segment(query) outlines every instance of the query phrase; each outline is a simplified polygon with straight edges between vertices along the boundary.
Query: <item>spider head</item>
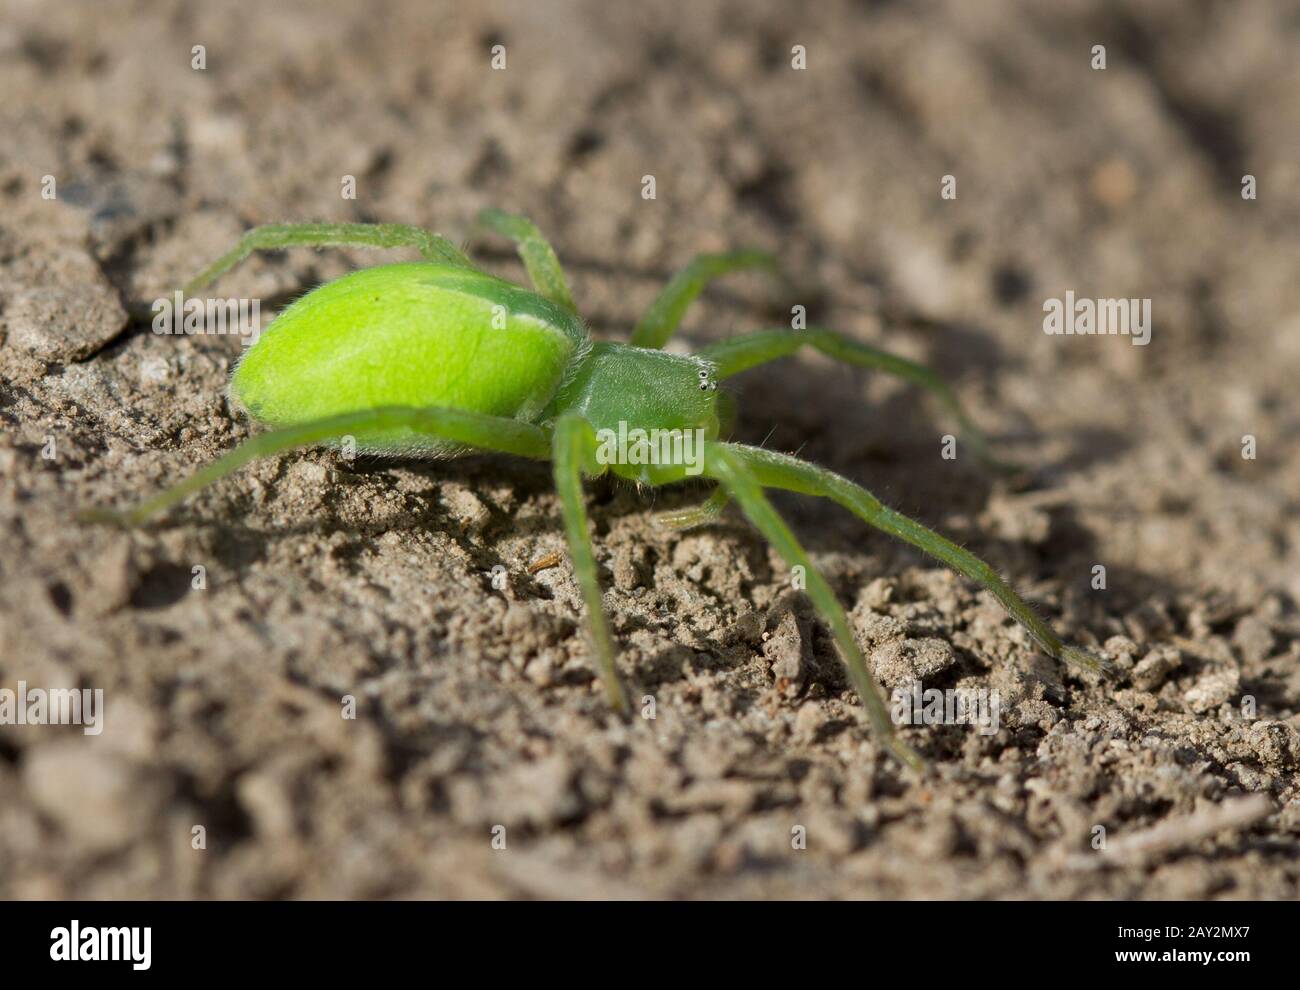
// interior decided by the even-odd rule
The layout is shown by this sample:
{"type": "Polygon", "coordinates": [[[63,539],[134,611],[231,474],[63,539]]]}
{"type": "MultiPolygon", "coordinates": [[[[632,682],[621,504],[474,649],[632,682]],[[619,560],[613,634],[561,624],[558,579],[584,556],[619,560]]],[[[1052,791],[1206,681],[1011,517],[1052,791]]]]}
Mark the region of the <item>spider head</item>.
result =
{"type": "Polygon", "coordinates": [[[600,461],[621,476],[645,484],[665,484],[702,473],[704,444],[717,438],[719,430],[719,392],[714,365],[700,358],[608,342],[597,342],[581,360],[552,405],[554,415],[570,410],[581,412],[594,427],[605,452],[600,461]]]}

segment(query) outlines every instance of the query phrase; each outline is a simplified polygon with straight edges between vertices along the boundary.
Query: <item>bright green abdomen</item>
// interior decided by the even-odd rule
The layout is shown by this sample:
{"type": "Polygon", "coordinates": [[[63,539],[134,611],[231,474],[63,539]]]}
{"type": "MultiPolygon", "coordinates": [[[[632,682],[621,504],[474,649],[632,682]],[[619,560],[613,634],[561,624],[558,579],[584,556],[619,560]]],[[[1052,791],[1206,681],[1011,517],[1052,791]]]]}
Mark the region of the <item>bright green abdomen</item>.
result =
{"type": "MultiPolygon", "coordinates": [[[[231,379],[231,396],[260,422],[277,427],[383,406],[448,407],[522,420],[534,421],[557,390],[575,352],[586,344],[585,331],[575,317],[531,292],[480,272],[430,263],[404,263],[360,270],[317,288],[283,311],[246,353],[231,379]]],[[[405,431],[356,436],[361,449],[441,451],[442,447],[431,439],[405,431]]]]}

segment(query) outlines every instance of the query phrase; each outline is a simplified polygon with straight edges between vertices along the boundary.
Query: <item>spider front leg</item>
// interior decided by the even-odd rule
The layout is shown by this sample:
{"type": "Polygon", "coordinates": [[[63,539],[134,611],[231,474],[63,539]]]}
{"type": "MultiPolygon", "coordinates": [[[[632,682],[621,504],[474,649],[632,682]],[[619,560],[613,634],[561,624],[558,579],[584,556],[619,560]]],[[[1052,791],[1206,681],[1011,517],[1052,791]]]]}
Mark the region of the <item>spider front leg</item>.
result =
{"type": "Polygon", "coordinates": [[[706,449],[705,473],[719,481],[732,495],[750,520],[792,568],[798,566],[804,568],[807,593],[833,633],[850,679],[865,707],[870,724],[879,742],[901,761],[917,770],[923,769],[924,761],[896,735],[884,701],[855,640],[847,617],[829,585],[812,564],[800,543],[763,493],[761,483],[734,444],[711,443],[706,449]]]}
{"type": "MultiPolygon", "coordinates": [[[[1063,642],[1046,622],[985,562],[956,544],[912,519],[886,507],[865,489],[828,470],[787,455],[752,447],[732,444],[716,444],[724,464],[734,460],[744,464],[763,487],[783,489],[831,499],[852,512],[867,523],[924,551],[991,592],[1014,619],[1022,625],[1045,653],[1057,660],[1104,675],[1114,674],[1112,666],[1104,660],[1063,642]]],[[[711,447],[706,457],[715,456],[711,447]]]]}
{"type": "Polygon", "coordinates": [[[297,246],[325,247],[332,246],[361,246],[387,248],[416,247],[426,260],[468,268],[473,266],[468,258],[446,238],[418,227],[401,224],[327,223],[300,223],[296,224],[269,224],[256,227],[246,232],[235,247],[217,260],[182,288],[183,294],[190,295],[197,293],[257,250],[271,250],[297,246]]]}
{"type": "Polygon", "coordinates": [[[555,423],[552,454],[555,481],[561,504],[567,539],[575,573],[587,612],[587,621],[597,669],[602,679],[609,703],[620,714],[629,715],[631,708],[616,669],[613,641],[603,603],[583,495],[582,473],[600,474],[604,468],[596,462],[596,435],[590,424],[578,413],[566,413],[555,423]]]}
{"type": "Polygon", "coordinates": [[[667,528],[677,530],[686,530],[711,523],[717,519],[730,501],[730,497],[724,486],[718,486],[705,501],[697,505],[674,510],[668,510],[658,513],[654,518],[656,523],[667,528]]]}
{"type": "Polygon", "coordinates": [[[842,334],[818,326],[803,330],[765,330],[739,336],[703,349],[699,355],[716,363],[718,380],[725,379],[762,364],[792,355],[804,346],[810,346],[838,361],[887,373],[922,387],[934,395],[959,426],[962,438],[985,464],[1000,471],[1015,471],[1017,466],[998,460],[991,452],[987,440],[970,418],[951,389],[938,374],[924,365],[853,340],[842,334]]]}
{"type": "Polygon", "coordinates": [[[576,309],[562,267],[553,248],[531,221],[526,217],[505,212],[498,209],[489,208],[481,211],[478,217],[479,224],[494,232],[515,242],[521,259],[536,290],[540,295],[574,313],[576,309]]]}
{"type": "Polygon", "coordinates": [[[721,254],[702,254],[696,257],[664,287],[637,324],[630,341],[633,346],[654,349],[662,348],[679,326],[689,305],[702,291],[709,281],[732,272],[753,269],[765,270],[782,282],[781,275],[774,258],[768,253],[755,250],[740,250],[721,254]]]}
{"type": "Polygon", "coordinates": [[[235,471],[254,459],[349,436],[373,435],[407,429],[439,441],[544,460],[550,453],[549,439],[543,429],[519,421],[448,408],[384,407],[334,416],[258,434],[189,477],[130,510],[92,509],[78,513],[81,521],[136,526],[235,471]]]}

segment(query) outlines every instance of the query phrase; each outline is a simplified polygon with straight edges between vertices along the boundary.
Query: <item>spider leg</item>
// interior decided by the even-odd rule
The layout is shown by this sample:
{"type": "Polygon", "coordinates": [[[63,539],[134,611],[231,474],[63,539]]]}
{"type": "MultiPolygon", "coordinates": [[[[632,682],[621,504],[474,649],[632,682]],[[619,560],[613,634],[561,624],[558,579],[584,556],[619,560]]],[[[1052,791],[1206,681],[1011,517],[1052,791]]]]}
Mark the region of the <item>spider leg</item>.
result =
{"type": "Polygon", "coordinates": [[[561,504],[569,549],[587,613],[587,621],[596,667],[603,681],[607,697],[612,707],[622,714],[630,713],[630,705],[616,669],[613,640],[604,608],[585,506],[582,482],[582,472],[594,475],[604,470],[595,460],[596,436],[590,424],[580,414],[568,413],[560,417],[554,428],[552,455],[555,481],[561,504]]]}
{"type": "Polygon", "coordinates": [[[752,447],[733,444],[715,444],[706,451],[706,463],[721,447],[724,463],[734,460],[747,466],[763,487],[781,489],[828,498],[848,509],[867,523],[924,551],[992,593],[1012,617],[1023,626],[1043,651],[1054,659],[1101,674],[1112,675],[1113,669],[1107,661],[1062,642],[1052,629],[998,574],[990,565],[956,544],[912,519],[883,505],[867,490],[830,471],[788,455],[752,447]]]}
{"type": "Polygon", "coordinates": [[[924,388],[934,395],[956,422],[964,440],[984,463],[999,470],[1014,470],[1015,466],[998,460],[991,453],[986,439],[970,418],[950,388],[939,375],[924,365],[855,341],[842,334],[818,326],[801,331],[783,329],[758,331],[712,345],[702,350],[699,355],[716,363],[718,380],[727,378],[762,364],[792,355],[806,344],[841,362],[888,373],[924,388]]]}
{"type": "Polygon", "coordinates": [[[295,246],[364,246],[385,248],[416,247],[426,260],[464,267],[473,267],[468,258],[449,241],[440,235],[414,226],[398,224],[332,223],[263,224],[246,232],[234,248],[219,258],[186,285],[182,291],[187,295],[197,293],[257,250],[280,249],[295,246]]]}
{"type": "Polygon", "coordinates": [[[685,530],[710,523],[718,517],[731,499],[725,487],[718,486],[706,500],[698,505],[660,512],[654,518],[657,524],[674,530],[685,530]]]}
{"type": "Polygon", "coordinates": [[[550,453],[547,433],[538,427],[518,421],[450,408],[385,407],[334,416],[258,434],[187,478],[129,510],[91,509],[78,514],[81,521],[114,523],[134,527],[244,466],[254,459],[351,435],[405,428],[455,444],[546,460],[550,453]]]}
{"type": "Polygon", "coordinates": [[[660,349],[678,328],[689,305],[701,292],[709,281],[732,272],[750,269],[762,269],[780,279],[780,272],[772,256],[765,252],[754,250],[741,250],[727,253],[699,255],[671,279],[651,304],[636,326],[630,341],[633,346],[654,349],[660,349]]]}
{"type": "Polygon", "coordinates": [[[554,250],[532,222],[524,216],[512,214],[496,209],[489,208],[480,211],[477,222],[484,227],[515,242],[522,261],[534,286],[539,294],[571,312],[576,310],[562,267],[554,250]]]}
{"type": "Polygon", "coordinates": [[[707,448],[705,473],[715,478],[730,492],[750,520],[791,567],[804,567],[807,593],[829,626],[837,642],[849,677],[865,707],[870,724],[879,742],[904,763],[920,771],[924,766],[922,759],[896,735],[882,696],[855,640],[848,619],[830,586],[814,567],[800,543],[763,493],[761,480],[746,462],[746,449],[732,444],[714,443],[707,448]]]}

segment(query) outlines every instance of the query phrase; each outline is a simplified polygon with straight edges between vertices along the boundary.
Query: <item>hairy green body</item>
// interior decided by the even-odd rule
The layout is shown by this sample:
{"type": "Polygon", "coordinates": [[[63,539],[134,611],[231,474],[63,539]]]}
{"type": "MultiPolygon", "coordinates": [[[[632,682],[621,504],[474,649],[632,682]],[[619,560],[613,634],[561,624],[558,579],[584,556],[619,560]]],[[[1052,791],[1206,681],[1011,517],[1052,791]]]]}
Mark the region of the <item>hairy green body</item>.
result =
{"type": "Polygon", "coordinates": [[[961,425],[965,443],[988,462],[987,447],[949,388],[927,368],[822,328],[761,331],[720,342],[691,357],[662,351],[692,300],[709,280],[742,268],[776,270],[770,257],[754,250],[701,256],[670,282],[637,325],[630,344],[592,341],[578,316],[554,251],[527,219],[489,209],[480,216],[484,226],[515,241],[536,290],[532,292],[478,270],[441,236],[401,224],[277,224],[255,229],[185,288],[187,296],[204,287],[257,249],[302,246],[416,247],[426,260],[364,269],[319,287],[288,307],[249,349],[231,377],[233,403],[270,429],[128,513],[94,510],[89,518],[136,525],[259,456],[351,438],[361,451],[441,456],[479,448],[552,461],[574,572],[585,603],[596,667],[611,705],[625,714],[631,707],[616,667],[614,642],[603,606],[582,491],[582,478],[610,472],[639,484],[663,486],[700,475],[718,487],[700,507],[664,515],[664,523],[679,528],[710,522],[732,498],[791,567],[804,570],[807,594],[828,624],[876,735],[891,753],[915,768],[924,764],[896,734],[843,608],[798,541],[764,495],[766,487],[830,498],[871,525],[914,545],[991,591],[1047,654],[1093,672],[1106,670],[1105,662],[1065,643],[990,566],[928,528],[888,508],[850,480],[790,456],[720,441],[724,407],[716,382],[808,346],[841,361],[899,376],[929,390],[961,425]]]}
{"type": "MultiPolygon", "coordinates": [[[[240,361],[231,380],[231,397],[261,423],[277,427],[295,425],[346,412],[382,406],[445,407],[534,422],[554,397],[574,361],[588,348],[587,334],[577,317],[536,294],[489,275],[437,263],[415,262],[362,269],[326,284],[303,296],[274,320],[240,361]]],[[[355,437],[361,450],[442,453],[443,444],[409,429],[355,437]]]]}
{"type": "MultiPolygon", "coordinates": [[[[357,410],[393,406],[449,408],[532,423],[550,423],[568,410],[578,411],[598,430],[618,431],[622,423],[644,430],[703,430],[705,439],[717,439],[716,389],[710,387],[714,366],[706,360],[610,342],[594,344],[577,316],[551,301],[491,275],[443,264],[414,261],[359,270],[308,292],[277,317],[238,363],[229,387],[232,400],[258,422],[275,428],[295,426],[357,410]]],[[[363,431],[353,438],[361,451],[392,454],[446,456],[464,448],[407,426],[363,431]]],[[[679,465],[598,465],[645,484],[666,484],[686,477],[679,465]]]]}

